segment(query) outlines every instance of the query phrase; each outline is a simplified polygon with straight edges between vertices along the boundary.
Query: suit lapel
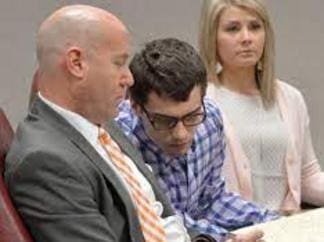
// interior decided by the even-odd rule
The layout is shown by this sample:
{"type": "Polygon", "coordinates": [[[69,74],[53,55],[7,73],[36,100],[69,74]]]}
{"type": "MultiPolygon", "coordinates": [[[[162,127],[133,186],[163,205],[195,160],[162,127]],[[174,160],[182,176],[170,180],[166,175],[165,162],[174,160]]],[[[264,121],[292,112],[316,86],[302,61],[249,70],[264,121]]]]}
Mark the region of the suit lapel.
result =
{"type": "Polygon", "coordinates": [[[127,156],[131,158],[131,159],[135,164],[139,170],[149,181],[154,183],[154,177],[153,175],[146,166],[143,161],[143,159],[141,155],[136,149],[118,128],[114,122],[115,121],[109,121],[106,127],[107,130],[116,143],[117,142],[121,149],[127,156]]]}
{"type": "Polygon", "coordinates": [[[128,218],[128,222],[130,225],[131,230],[131,234],[139,234],[137,230],[140,226],[137,214],[135,212],[135,208],[132,200],[125,186],[115,172],[111,169],[107,163],[88,141],[72,126],[60,115],[51,108],[37,97],[36,96],[35,101],[30,114],[32,116],[39,115],[70,140],[94,165],[98,167],[105,177],[112,185],[117,193],[124,202],[126,209],[128,218]]]}
{"type": "MultiPolygon", "coordinates": [[[[140,225],[136,211],[129,193],[124,184],[115,172],[111,169],[107,163],[89,143],[85,140],[83,136],[79,135],[78,137],[71,138],[75,144],[102,172],[105,177],[112,185],[115,189],[116,193],[120,196],[124,203],[129,218],[128,223],[130,224],[131,234],[141,236],[138,229],[140,225]]],[[[139,239],[134,239],[135,242],[139,239]]]]}
{"type": "Polygon", "coordinates": [[[114,121],[109,121],[105,127],[115,142],[117,142],[123,152],[128,155],[140,171],[150,183],[155,194],[157,200],[162,202],[164,208],[162,216],[167,216],[173,214],[173,210],[159,186],[154,175],[148,168],[145,164],[140,152],[135,148],[124,134],[118,127],[114,121]]]}

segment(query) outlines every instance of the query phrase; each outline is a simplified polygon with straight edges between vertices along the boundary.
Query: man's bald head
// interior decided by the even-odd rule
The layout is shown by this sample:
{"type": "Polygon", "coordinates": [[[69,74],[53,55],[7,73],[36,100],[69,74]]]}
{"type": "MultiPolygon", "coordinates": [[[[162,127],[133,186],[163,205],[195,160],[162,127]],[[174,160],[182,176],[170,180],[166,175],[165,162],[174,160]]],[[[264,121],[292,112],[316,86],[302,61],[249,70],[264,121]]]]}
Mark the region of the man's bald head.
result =
{"type": "Polygon", "coordinates": [[[120,20],[112,14],[102,9],[84,5],[71,5],[60,9],[55,12],[44,21],[39,29],[37,41],[37,53],[39,64],[39,89],[42,96],[62,107],[72,111],[81,115],[92,122],[98,124],[104,123],[107,119],[113,117],[117,112],[117,107],[120,101],[123,97],[128,86],[132,85],[132,79],[128,67],[127,62],[130,52],[129,34],[126,28],[120,20]]]}
{"type": "Polygon", "coordinates": [[[48,17],[42,24],[38,32],[37,39],[37,55],[41,71],[48,70],[56,70],[57,65],[59,65],[59,59],[66,50],[71,47],[76,46],[88,51],[88,54],[103,42],[107,40],[107,35],[110,31],[112,32],[116,29],[123,29],[127,32],[126,28],[120,20],[112,14],[102,9],[85,5],[72,5],[61,8],[48,17]]]}

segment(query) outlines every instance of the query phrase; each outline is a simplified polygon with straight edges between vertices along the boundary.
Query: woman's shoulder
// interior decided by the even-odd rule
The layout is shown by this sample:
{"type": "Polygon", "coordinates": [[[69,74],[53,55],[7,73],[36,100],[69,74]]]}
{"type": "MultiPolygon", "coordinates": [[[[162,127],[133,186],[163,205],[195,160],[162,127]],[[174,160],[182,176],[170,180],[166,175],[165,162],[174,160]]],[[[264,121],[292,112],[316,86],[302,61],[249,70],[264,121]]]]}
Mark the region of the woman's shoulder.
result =
{"type": "Polygon", "coordinates": [[[300,90],[294,86],[284,81],[277,79],[278,95],[284,95],[286,98],[294,100],[299,99],[299,100],[303,100],[304,99],[302,94],[300,90]]]}
{"type": "Polygon", "coordinates": [[[280,103],[286,106],[287,110],[291,113],[291,112],[294,113],[300,117],[304,117],[308,116],[307,106],[305,102],[304,98],[300,90],[295,87],[292,85],[285,82],[281,81],[278,80],[278,89],[277,96],[279,103],[280,105],[280,103]]]}
{"type": "Polygon", "coordinates": [[[218,86],[213,82],[208,82],[206,91],[206,95],[212,98],[214,98],[216,94],[219,87],[220,86],[218,86]]]}

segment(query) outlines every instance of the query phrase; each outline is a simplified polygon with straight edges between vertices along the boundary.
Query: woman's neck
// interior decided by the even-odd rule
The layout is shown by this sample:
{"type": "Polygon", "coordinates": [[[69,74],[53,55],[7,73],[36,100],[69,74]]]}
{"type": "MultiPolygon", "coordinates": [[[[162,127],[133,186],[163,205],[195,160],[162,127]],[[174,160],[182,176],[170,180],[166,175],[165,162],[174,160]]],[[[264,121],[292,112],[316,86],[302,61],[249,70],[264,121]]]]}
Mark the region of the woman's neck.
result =
{"type": "Polygon", "coordinates": [[[238,92],[239,93],[246,94],[250,95],[259,94],[259,89],[258,89],[255,77],[255,72],[254,68],[246,69],[247,68],[241,69],[230,70],[228,69],[223,69],[219,77],[221,85],[232,91],[238,92]]]}

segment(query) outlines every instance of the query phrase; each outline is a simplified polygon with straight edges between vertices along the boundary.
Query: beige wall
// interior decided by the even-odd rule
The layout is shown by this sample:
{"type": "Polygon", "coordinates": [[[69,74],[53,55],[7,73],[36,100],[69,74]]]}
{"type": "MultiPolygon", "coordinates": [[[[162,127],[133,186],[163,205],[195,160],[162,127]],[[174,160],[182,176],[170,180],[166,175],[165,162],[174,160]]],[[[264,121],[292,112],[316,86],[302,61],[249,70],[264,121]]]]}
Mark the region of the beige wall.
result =
{"type": "MultiPolygon", "coordinates": [[[[0,97],[0,106],[4,108],[14,126],[25,116],[31,79],[36,64],[35,57],[35,35],[39,24],[48,14],[63,4],[76,3],[86,3],[110,9],[120,16],[129,27],[134,37],[134,43],[135,49],[146,41],[154,38],[171,36],[180,38],[196,45],[197,27],[200,0],[102,0],[74,1],[50,0],[12,0],[8,1],[0,1],[0,68],[1,72],[0,97]]],[[[321,105],[324,101],[324,71],[324,52],[322,48],[324,41],[324,16],[322,12],[324,8],[324,2],[320,0],[289,0],[285,1],[273,0],[267,0],[275,27],[277,44],[277,76],[282,79],[298,87],[304,95],[308,105],[311,118],[311,124],[314,146],[320,158],[324,156],[324,131],[322,127],[324,122],[324,109],[321,105]]],[[[324,157],[321,162],[324,166],[324,157]]]]}

